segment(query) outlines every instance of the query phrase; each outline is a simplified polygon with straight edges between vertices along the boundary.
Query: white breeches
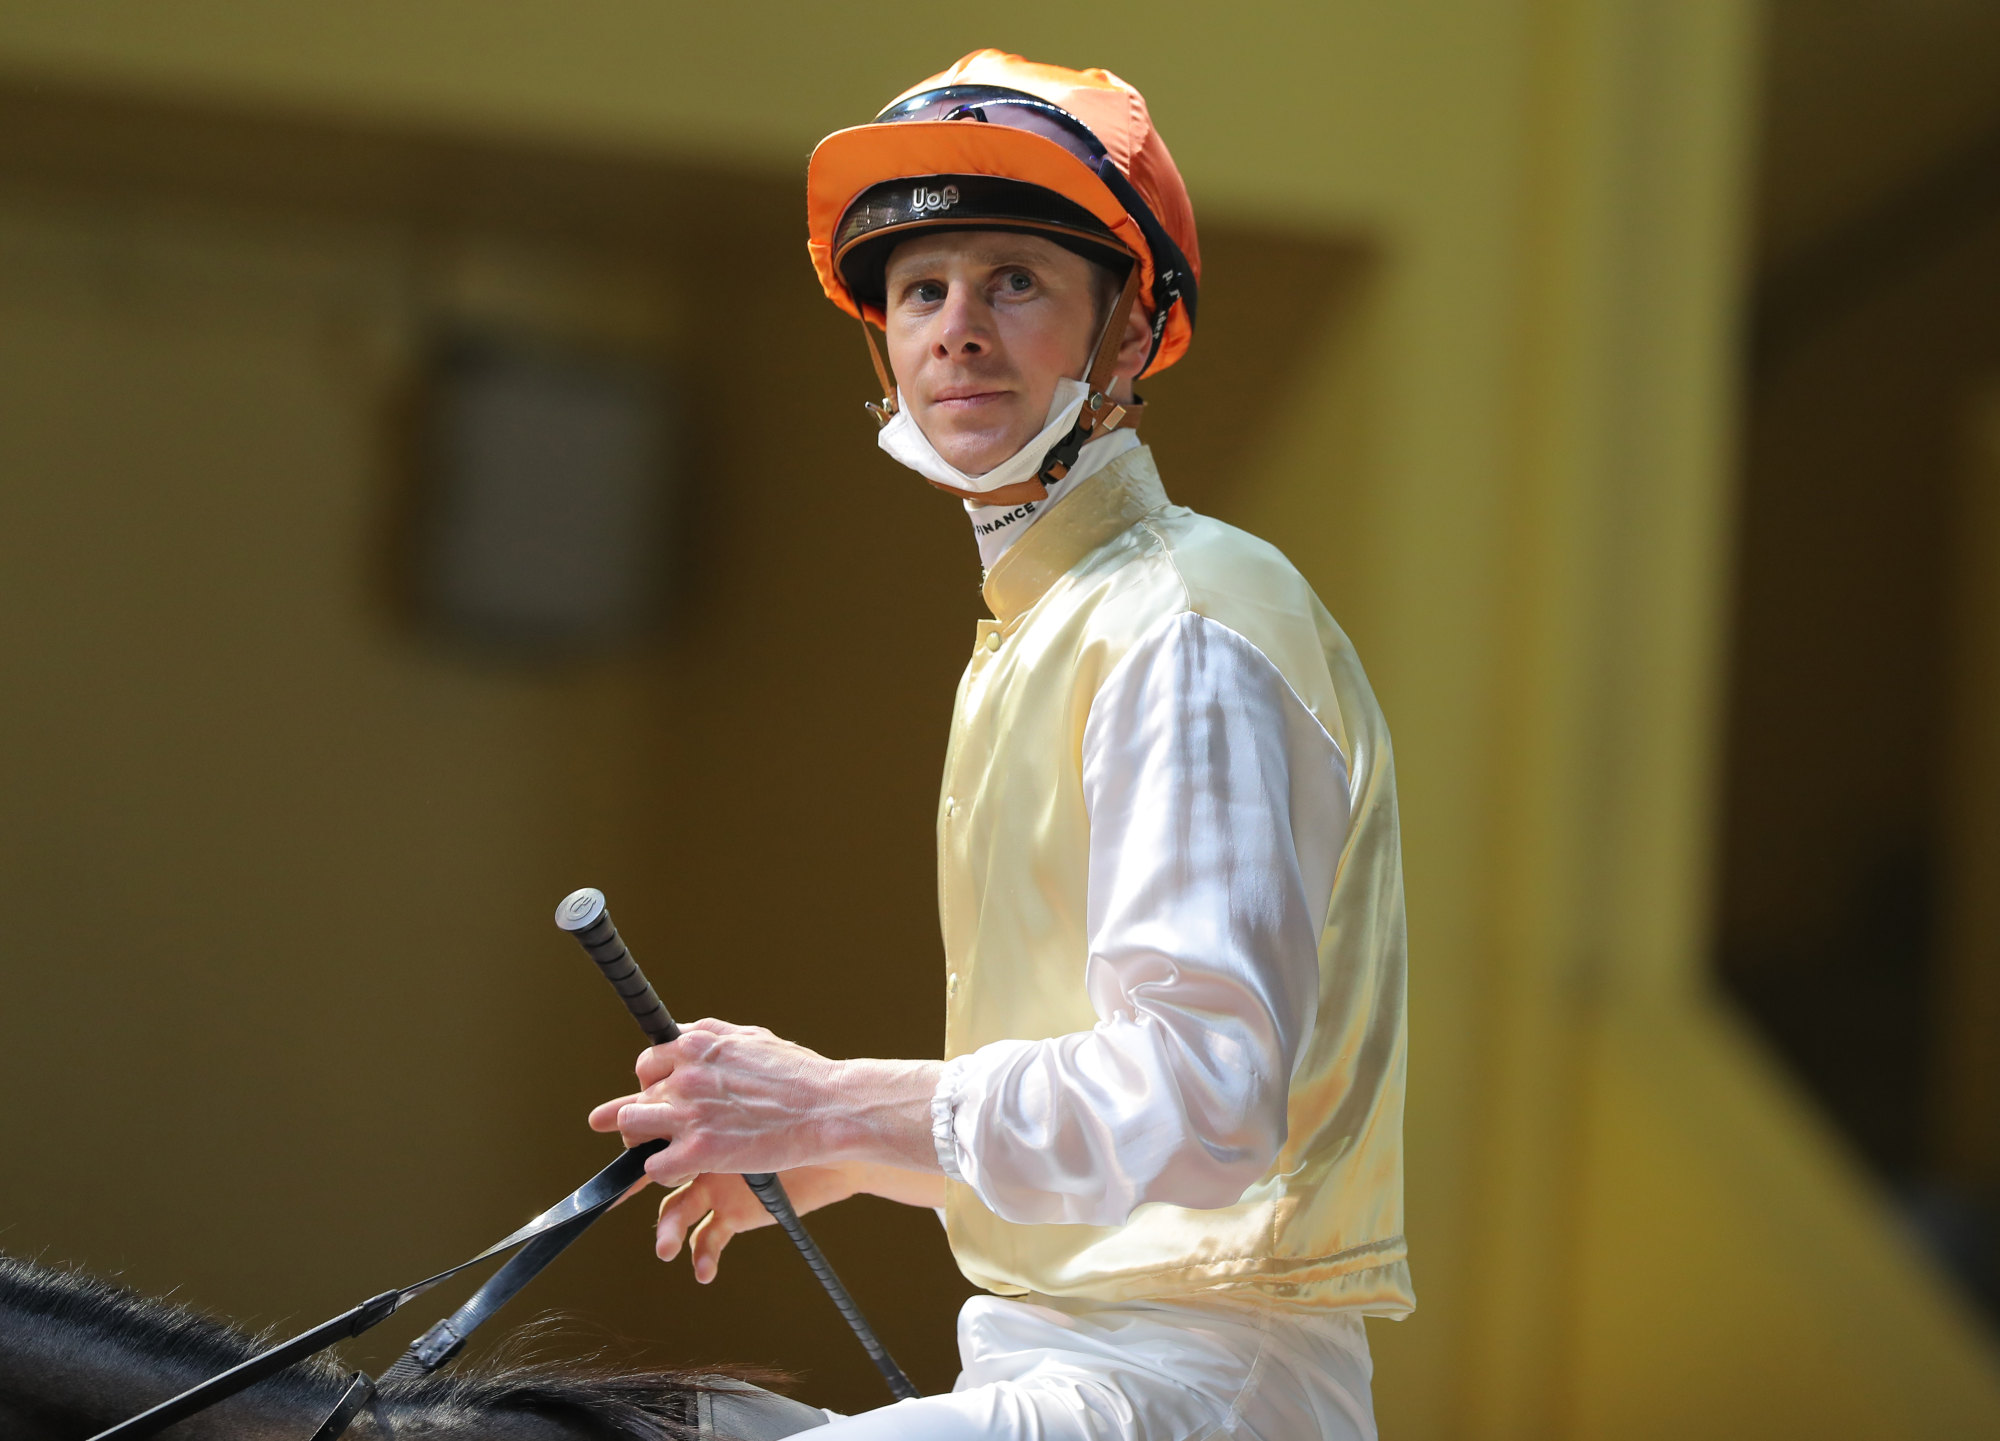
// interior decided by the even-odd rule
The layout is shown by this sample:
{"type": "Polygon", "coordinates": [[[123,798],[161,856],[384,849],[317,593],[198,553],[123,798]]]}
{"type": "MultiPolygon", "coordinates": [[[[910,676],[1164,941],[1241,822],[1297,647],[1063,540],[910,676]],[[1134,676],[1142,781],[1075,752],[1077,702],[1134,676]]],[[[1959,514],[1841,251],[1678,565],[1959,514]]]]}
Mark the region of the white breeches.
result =
{"type": "Polygon", "coordinates": [[[805,1434],[830,1441],[1197,1441],[1203,1437],[1256,1441],[1376,1441],[1370,1386],[1372,1368],[1362,1321],[1352,1314],[1275,1311],[1238,1302],[1107,1304],[978,1296],[965,1303],[957,1328],[963,1370],[952,1393],[897,1403],[805,1434]]]}

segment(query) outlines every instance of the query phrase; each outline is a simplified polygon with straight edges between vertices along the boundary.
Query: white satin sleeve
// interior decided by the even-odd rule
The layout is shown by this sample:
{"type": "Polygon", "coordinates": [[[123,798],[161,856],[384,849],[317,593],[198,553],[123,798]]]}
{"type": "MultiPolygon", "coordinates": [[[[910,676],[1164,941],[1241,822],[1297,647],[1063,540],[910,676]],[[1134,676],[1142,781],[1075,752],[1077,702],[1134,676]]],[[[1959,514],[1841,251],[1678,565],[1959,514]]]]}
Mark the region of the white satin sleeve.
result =
{"type": "Polygon", "coordinates": [[[1286,1139],[1287,1094],[1295,1060],[1314,1022],[1319,982],[1317,951],[1349,818],[1347,766],[1335,743],[1260,649],[1223,624],[1188,612],[1160,622],[1115,667],[1094,699],[1083,741],[1083,785],[1091,826],[1084,981],[1099,1022],[1089,1031],[1035,1041],[1001,1040],[947,1063],[933,1099],[933,1139],[945,1174],[969,1184],[994,1213],[1013,1222],[1118,1225],[1146,1201],[1203,1209],[1229,1205],[1266,1172],[1286,1139]]]}

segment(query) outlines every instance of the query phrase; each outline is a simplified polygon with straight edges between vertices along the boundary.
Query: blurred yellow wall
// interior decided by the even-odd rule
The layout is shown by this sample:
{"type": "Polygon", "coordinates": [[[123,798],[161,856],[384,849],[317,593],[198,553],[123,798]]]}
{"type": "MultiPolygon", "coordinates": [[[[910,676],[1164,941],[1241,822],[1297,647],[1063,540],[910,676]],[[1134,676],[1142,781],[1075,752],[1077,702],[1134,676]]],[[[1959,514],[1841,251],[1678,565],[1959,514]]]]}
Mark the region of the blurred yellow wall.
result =
{"type": "MultiPolygon", "coordinates": [[[[1385,1433],[1418,1438],[1991,1434],[2000,1422],[1994,1355],[1809,1113],[1711,1000],[1703,971],[1727,542],[1731,361],[1755,32],[1748,5],[1630,0],[1148,8],[1145,15],[1020,3],[998,24],[886,6],[479,3],[17,3],[0,12],[0,74],[18,123],[0,178],[0,578],[10,703],[0,721],[6,1046],[0,1245],[70,1255],[242,1314],[322,1311],[480,1240],[587,1169],[599,1151],[573,1124],[634,1047],[546,931],[547,906],[583,879],[604,885],[677,1010],[763,1020],[831,1050],[935,1049],[927,818],[951,680],[977,603],[962,522],[875,456],[857,412],[867,369],[806,274],[794,196],[811,141],[978,43],[1114,68],[1144,87],[1202,214],[1214,333],[1156,394],[1168,488],[1281,544],[1357,638],[1396,730],[1405,795],[1413,967],[1410,1217],[1420,1312],[1373,1331],[1385,1433]],[[459,297],[488,244],[535,295],[611,286],[654,307],[701,424],[684,610],[659,648],[554,675],[469,665],[400,630],[368,571],[394,487],[380,429],[413,324],[459,297]],[[846,692],[838,715],[799,714],[778,667],[846,692]]],[[[815,1400],[866,1405],[869,1384],[777,1246],[743,1247],[712,1296],[645,1270],[636,1215],[593,1242],[548,1294],[680,1352],[806,1364],[815,1400]]],[[[863,1206],[823,1223],[829,1245],[928,1385],[947,1379],[953,1279],[936,1238],[863,1206]]]]}

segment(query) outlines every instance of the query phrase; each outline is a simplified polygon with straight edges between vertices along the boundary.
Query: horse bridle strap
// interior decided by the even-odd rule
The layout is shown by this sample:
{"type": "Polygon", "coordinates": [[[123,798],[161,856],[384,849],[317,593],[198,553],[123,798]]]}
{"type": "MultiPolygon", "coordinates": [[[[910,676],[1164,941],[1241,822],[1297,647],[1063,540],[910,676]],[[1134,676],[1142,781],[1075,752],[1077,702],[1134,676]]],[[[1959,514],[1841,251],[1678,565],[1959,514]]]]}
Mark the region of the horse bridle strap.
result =
{"type": "Polygon", "coordinates": [[[347,1389],[313,1435],[310,1441],[339,1441],[365,1406],[377,1396],[376,1383],[364,1373],[357,1371],[351,1376],[347,1389]]]}
{"type": "MultiPolygon", "coordinates": [[[[384,1377],[384,1383],[433,1370],[455,1355],[470,1333],[644,1177],[644,1162],[668,1144],[657,1140],[627,1150],[578,1189],[522,1227],[470,1259],[406,1288],[384,1292],[179,1394],[92,1437],[89,1441],[141,1441],[334,1345],[364,1333],[396,1312],[400,1306],[464,1271],[517,1247],[525,1247],[446,1322],[454,1339],[447,1343],[434,1325],[384,1377]]],[[[335,1441],[374,1394],[374,1384],[358,1372],[313,1441],[335,1441]]]]}
{"type": "Polygon", "coordinates": [[[596,1211],[564,1223],[530,1241],[451,1315],[426,1330],[381,1378],[384,1385],[425,1375],[442,1367],[459,1353],[472,1333],[533,1279],[603,1213],[596,1211]]]}

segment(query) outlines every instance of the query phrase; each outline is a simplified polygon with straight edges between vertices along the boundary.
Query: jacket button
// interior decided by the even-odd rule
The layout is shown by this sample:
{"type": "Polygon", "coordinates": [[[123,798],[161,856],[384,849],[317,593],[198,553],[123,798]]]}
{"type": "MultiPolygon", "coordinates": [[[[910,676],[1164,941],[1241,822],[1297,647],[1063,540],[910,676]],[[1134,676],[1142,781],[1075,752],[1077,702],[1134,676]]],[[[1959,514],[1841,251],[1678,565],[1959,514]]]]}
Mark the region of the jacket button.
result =
{"type": "Polygon", "coordinates": [[[959,978],[956,972],[948,973],[947,984],[947,998],[955,998],[959,984],[959,978]]]}
{"type": "Polygon", "coordinates": [[[943,805],[944,816],[948,819],[952,818],[956,813],[956,803],[954,797],[947,796],[943,805]]]}
{"type": "Polygon", "coordinates": [[[986,647],[989,652],[997,652],[1001,647],[1003,639],[997,630],[989,633],[986,643],[986,647]]]}

